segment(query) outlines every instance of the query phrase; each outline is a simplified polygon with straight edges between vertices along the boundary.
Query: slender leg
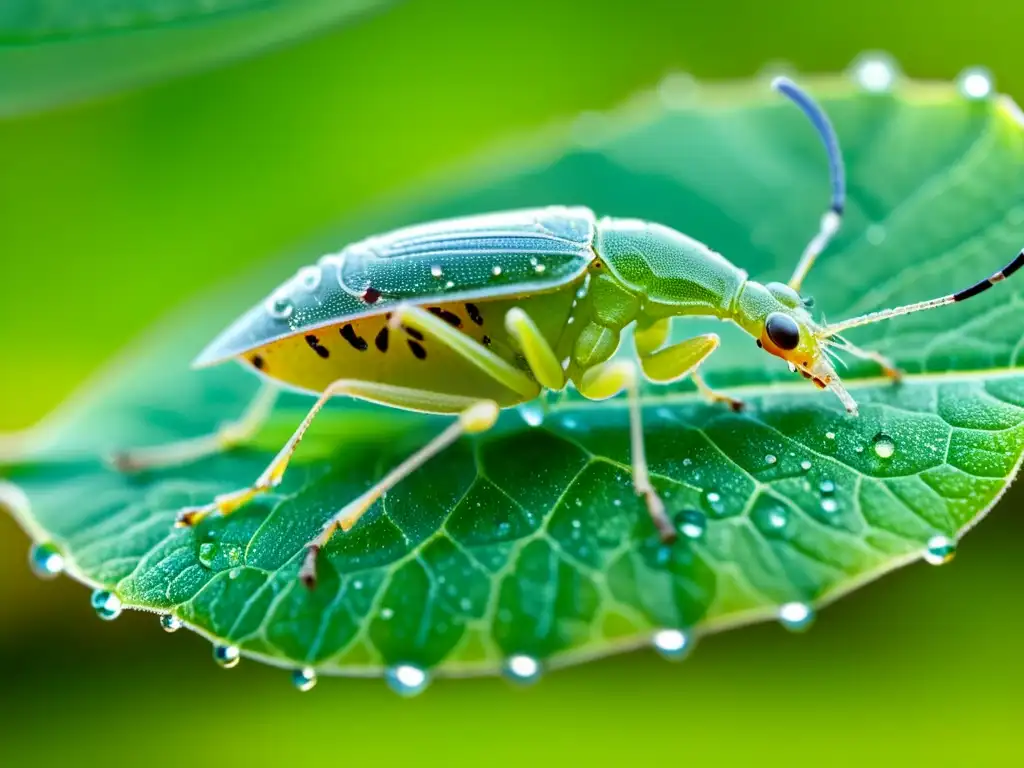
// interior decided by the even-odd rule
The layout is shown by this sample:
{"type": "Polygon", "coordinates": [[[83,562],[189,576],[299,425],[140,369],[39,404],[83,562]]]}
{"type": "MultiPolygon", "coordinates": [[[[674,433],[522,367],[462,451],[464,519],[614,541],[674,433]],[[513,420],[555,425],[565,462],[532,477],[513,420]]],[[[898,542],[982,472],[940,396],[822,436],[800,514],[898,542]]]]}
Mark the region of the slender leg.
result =
{"type": "Polygon", "coordinates": [[[680,380],[688,376],[693,380],[699,392],[706,398],[712,402],[726,403],[735,411],[743,410],[744,402],[715,391],[708,386],[697,369],[720,345],[720,338],[714,333],[695,337],[665,348],[654,351],[642,347],[639,340],[637,344],[638,355],[645,377],[657,383],[667,383],[680,380]]]}
{"type": "Polygon", "coordinates": [[[629,399],[631,455],[633,482],[635,493],[644,498],[649,513],[663,541],[670,542],[676,538],[676,530],[666,513],[663,501],[651,484],[644,448],[642,418],[639,396],[638,377],[635,364],[628,362],[609,362],[590,369],[582,375],[578,388],[585,397],[596,400],[606,399],[626,389],[629,399]]]}
{"type": "Polygon", "coordinates": [[[224,423],[213,433],[162,445],[137,448],[116,453],[109,459],[115,468],[123,472],[136,472],[144,470],[169,467],[190,463],[204,457],[226,451],[251,439],[259,430],[270,416],[279,393],[278,389],[270,384],[263,384],[238,420],[224,423]]]}
{"type": "Polygon", "coordinates": [[[745,402],[721,393],[710,387],[699,372],[693,372],[691,377],[699,392],[709,401],[715,403],[723,403],[727,405],[735,412],[741,412],[745,407],[745,402]]]}
{"type": "Polygon", "coordinates": [[[407,409],[440,412],[463,409],[475,402],[469,398],[441,394],[395,386],[352,380],[340,380],[329,385],[317,400],[290,438],[256,481],[249,487],[217,496],[213,501],[205,505],[185,508],[179,514],[177,522],[178,527],[192,527],[210,514],[223,515],[230,514],[258,495],[265,493],[280,484],[290,460],[313,420],[331,398],[342,394],[407,409]]]}
{"type": "Polygon", "coordinates": [[[884,374],[895,381],[900,381],[903,376],[903,371],[898,368],[895,363],[885,356],[877,352],[870,350],[866,350],[843,340],[842,343],[836,343],[835,346],[839,349],[859,358],[875,362],[881,367],[884,374]]]}
{"type": "Polygon", "coordinates": [[[373,504],[381,496],[463,435],[483,432],[491,428],[498,418],[499,408],[494,401],[480,401],[470,406],[460,414],[457,421],[399,465],[363,494],[340,510],[324,524],[318,536],[308,544],[305,558],[299,574],[301,581],[310,589],[315,588],[317,559],[320,551],[338,528],[346,532],[350,530],[373,504]]]}
{"type": "Polygon", "coordinates": [[[539,383],[547,389],[560,390],[565,386],[565,374],[553,350],[530,317],[520,308],[512,308],[506,315],[506,327],[509,333],[513,337],[539,383]]]}

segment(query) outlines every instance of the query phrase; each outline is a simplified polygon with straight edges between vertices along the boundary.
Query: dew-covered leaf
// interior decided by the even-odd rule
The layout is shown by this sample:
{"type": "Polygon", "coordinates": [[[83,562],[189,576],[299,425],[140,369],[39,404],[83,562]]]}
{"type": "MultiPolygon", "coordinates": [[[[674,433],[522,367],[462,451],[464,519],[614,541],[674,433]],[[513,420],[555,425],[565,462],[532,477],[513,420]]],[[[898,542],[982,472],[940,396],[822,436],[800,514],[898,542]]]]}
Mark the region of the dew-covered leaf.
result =
{"type": "MultiPolygon", "coordinates": [[[[854,418],[730,326],[714,325],[724,342],[707,369],[710,381],[749,401],[742,415],[702,401],[688,383],[644,390],[646,447],[653,477],[682,533],[676,545],[662,546],[631,484],[626,409],[621,399],[589,404],[572,393],[548,403],[546,414],[506,412],[492,433],[462,440],[392,491],[347,535],[336,535],[325,551],[319,587],[312,594],[296,582],[303,546],[324,521],[450,420],[337,402],[314,426],[279,492],[191,531],[171,528],[177,510],[253,481],[305,411],[309,401],[289,394],[256,440],[240,449],[179,468],[128,477],[102,463],[111,450],[200,435],[241,411],[257,382],[233,365],[193,373],[186,364],[210,336],[298,265],[293,260],[271,276],[248,277],[170,319],[52,422],[34,456],[9,468],[8,502],[34,540],[56,545],[71,576],[117,594],[126,605],[172,614],[214,640],[276,664],[340,674],[378,674],[391,667],[394,685],[415,688],[418,668],[449,674],[498,672],[512,658],[523,677],[533,664],[561,665],[659,640],[667,656],[701,634],[768,617],[802,628],[815,608],[910,560],[948,560],[954,543],[992,507],[1016,472],[1024,446],[1024,377],[1016,368],[1024,340],[1024,280],[1008,282],[969,302],[850,332],[849,339],[892,356],[909,374],[893,386],[868,363],[852,363],[846,377],[862,411],[854,418]]],[[[611,116],[588,116],[566,131],[545,134],[540,150],[503,156],[418,203],[365,218],[378,229],[455,214],[551,203],[586,204],[602,214],[644,217],[676,227],[707,242],[762,280],[786,280],[828,197],[822,148],[801,115],[759,83],[683,89],[676,80],[611,116]]],[[[1024,120],[1008,98],[969,100],[952,85],[900,83],[894,92],[866,93],[841,78],[808,80],[832,116],[845,148],[851,191],[847,225],[804,285],[830,319],[948,293],[992,273],[1020,251],[1024,219],[1024,120]]],[[[677,337],[710,327],[702,322],[677,322],[677,337]]],[[[368,233],[349,229],[334,245],[368,233]]]]}
{"type": "Polygon", "coordinates": [[[282,45],[353,19],[385,4],[386,0],[110,0],[5,0],[0,6],[0,116],[50,107],[220,64],[282,45]]]}

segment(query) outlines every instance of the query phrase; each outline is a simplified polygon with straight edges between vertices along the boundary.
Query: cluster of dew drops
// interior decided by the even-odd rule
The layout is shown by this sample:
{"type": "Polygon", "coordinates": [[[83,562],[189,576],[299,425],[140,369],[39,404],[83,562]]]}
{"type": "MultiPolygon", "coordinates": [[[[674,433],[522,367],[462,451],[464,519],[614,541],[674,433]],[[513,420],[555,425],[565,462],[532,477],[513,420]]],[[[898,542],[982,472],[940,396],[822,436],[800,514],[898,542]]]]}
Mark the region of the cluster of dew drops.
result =
{"type": "MultiPolygon", "coordinates": [[[[870,53],[858,58],[852,69],[854,79],[867,91],[877,93],[889,92],[900,78],[900,71],[892,58],[884,54],[870,53]]],[[[399,664],[386,669],[385,678],[391,689],[404,696],[413,696],[425,690],[431,679],[429,671],[411,664],[399,664]]],[[[681,629],[663,629],[652,634],[651,643],[655,650],[666,659],[679,660],[686,657],[694,645],[694,636],[681,629]]],[[[64,572],[65,559],[59,548],[50,542],[33,545],[29,557],[32,570],[39,578],[52,579],[64,572]]],[[[972,67],[963,71],[957,78],[958,91],[969,100],[983,100],[995,93],[992,75],[984,68],[972,67]]],[[[538,681],[542,672],[542,663],[530,655],[516,654],[509,657],[503,665],[503,676],[518,684],[528,684],[538,681]]],[[[804,631],[814,622],[814,608],[809,603],[795,601],[781,605],[777,610],[777,619],[787,630],[804,631]]],[[[928,540],[922,557],[928,564],[937,565],[948,563],[956,555],[956,541],[948,537],[937,535],[928,540]]],[[[110,621],[118,618],[123,608],[120,598],[110,590],[98,589],[91,594],[91,605],[100,619],[110,621]]],[[[684,511],[676,519],[684,536],[690,539],[701,539],[706,529],[706,520],[701,512],[684,511]]],[[[214,644],[212,657],[219,666],[229,669],[237,666],[241,659],[241,650],[235,645],[214,644]]],[[[291,671],[292,683],[297,690],[305,692],[316,686],[317,676],[315,668],[304,666],[291,671]]],[[[882,460],[890,459],[896,452],[895,441],[885,433],[879,433],[872,441],[873,451],[882,460]]],[[[527,403],[519,409],[524,421],[532,428],[544,424],[545,411],[538,403],[527,403]]],[[[296,277],[303,290],[314,290],[319,284],[321,275],[318,267],[308,267],[296,277]]],[[[293,308],[286,298],[275,296],[268,301],[268,311],[275,317],[288,318],[293,308]]],[[[184,625],[178,617],[168,614],[159,617],[160,626],[168,633],[176,632],[184,625]]],[[[826,498],[834,492],[834,484],[825,480],[820,488],[826,498]]],[[[720,501],[720,495],[712,490],[705,495],[712,506],[720,501]]],[[[435,265],[430,271],[435,280],[445,277],[440,267],[435,265]]],[[[765,456],[766,465],[774,465],[778,459],[770,454],[765,456]]],[[[501,267],[495,267],[494,276],[501,276],[501,267]]],[[[811,467],[806,460],[801,465],[805,470],[811,467]]],[[[682,76],[669,76],[673,83],[682,76]]],[[[536,264],[536,271],[541,272],[544,266],[536,264]]]]}
{"type": "MultiPolygon", "coordinates": [[[[393,690],[403,696],[414,696],[427,688],[432,678],[429,671],[413,664],[397,664],[387,669],[383,677],[393,690]]],[[[694,645],[695,636],[688,631],[676,628],[664,628],[653,633],[650,644],[664,658],[675,661],[686,657],[694,645]]],[[[65,570],[66,562],[62,551],[51,542],[33,545],[30,554],[30,565],[35,575],[45,579],[55,578],[65,570]]],[[[503,676],[522,686],[539,680],[543,671],[541,660],[525,654],[515,654],[508,657],[503,664],[503,676]]],[[[787,602],[776,609],[776,619],[788,630],[798,632],[806,629],[814,622],[815,612],[810,602],[787,602]]],[[[931,565],[941,565],[952,560],[956,552],[956,541],[945,536],[937,535],[928,539],[922,558],[931,565]]],[[[676,523],[681,534],[687,539],[695,541],[703,539],[709,522],[703,512],[685,509],[677,514],[676,523]]],[[[116,619],[122,612],[122,602],[115,592],[98,588],[91,594],[91,605],[99,618],[108,621],[116,619]]],[[[214,644],[212,657],[219,666],[229,669],[238,665],[241,659],[241,651],[236,645],[214,644]]],[[[301,666],[291,672],[292,683],[298,691],[310,691],[317,684],[317,673],[312,666],[301,666]]],[[[872,440],[872,449],[879,459],[886,461],[896,455],[896,443],[888,434],[879,432],[872,440]]],[[[169,634],[183,627],[183,621],[168,613],[159,617],[160,626],[169,634]]],[[[530,426],[539,426],[542,422],[535,410],[523,417],[530,426]]],[[[836,486],[830,481],[824,481],[820,489],[824,497],[830,497],[836,486]]],[[[712,506],[721,503],[721,495],[711,490],[705,496],[712,506]]],[[[765,457],[766,465],[775,465],[777,458],[770,455],[765,457]]],[[[806,470],[810,469],[810,462],[805,460],[800,466],[806,470]]],[[[834,441],[835,433],[828,431],[826,438],[834,441]]]]}

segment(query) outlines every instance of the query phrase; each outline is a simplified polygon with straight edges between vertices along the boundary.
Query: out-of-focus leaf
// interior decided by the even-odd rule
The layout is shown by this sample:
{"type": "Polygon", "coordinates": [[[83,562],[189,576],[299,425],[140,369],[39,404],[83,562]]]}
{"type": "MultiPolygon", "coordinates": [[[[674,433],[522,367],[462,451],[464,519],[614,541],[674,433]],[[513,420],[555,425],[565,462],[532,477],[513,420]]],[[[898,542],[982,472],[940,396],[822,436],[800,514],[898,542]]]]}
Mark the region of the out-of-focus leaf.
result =
{"type": "MultiPolygon", "coordinates": [[[[288,396],[271,424],[251,446],[174,470],[125,477],[102,464],[109,450],[201,434],[240,410],[256,383],[235,366],[190,373],[185,364],[232,310],[241,310],[270,288],[263,279],[243,281],[217,298],[176,315],[47,429],[45,446],[7,472],[28,499],[5,487],[15,514],[36,541],[55,544],[74,578],[117,594],[126,605],[172,614],[211,639],[272,663],[342,674],[374,674],[403,663],[450,674],[495,672],[513,655],[561,665],[651,642],[661,629],[694,636],[772,616],[800,625],[817,607],[910,560],[948,558],[954,542],[990,509],[1017,471],[1024,446],[1024,376],[1015,369],[1024,343],[1023,280],[1011,281],[972,301],[849,333],[852,340],[891,355],[909,374],[895,387],[863,363],[846,374],[862,415],[852,418],[733,328],[716,324],[724,344],[708,366],[710,379],[749,400],[749,411],[738,415],[701,401],[687,384],[644,392],[647,453],[653,476],[683,534],[674,546],[662,546],[631,486],[624,402],[585,403],[572,394],[553,402],[541,427],[509,411],[492,434],[461,441],[387,495],[349,535],[337,535],[325,551],[320,586],[311,594],[295,581],[304,544],[327,518],[448,421],[338,402],[315,426],[278,493],[190,532],[171,528],[177,510],[255,479],[308,404],[288,396]]],[[[758,83],[682,91],[677,80],[612,116],[590,116],[566,133],[545,136],[548,147],[528,161],[500,158],[475,176],[429,196],[429,201],[371,219],[382,228],[441,216],[546,203],[588,204],[601,213],[660,220],[707,242],[762,280],[784,280],[823,211],[828,186],[821,147],[800,114],[758,83]]],[[[1024,216],[1024,126],[1017,106],[1003,97],[969,101],[948,85],[901,84],[893,93],[864,93],[841,79],[811,80],[842,137],[852,191],[846,225],[805,286],[831,318],[949,293],[995,271],[1019,250],[1024,216]]],[[[704,329],[703,322],[679,322],[678,336],[704,329]]]]}
{"type": "Polygon", "coordinates": [[[384,6],[389,0],[45,0],[6,0],[0,4],[0,117],[41,109],[182,74],[258,53],[356,18],[371,9],[384,6]]]}

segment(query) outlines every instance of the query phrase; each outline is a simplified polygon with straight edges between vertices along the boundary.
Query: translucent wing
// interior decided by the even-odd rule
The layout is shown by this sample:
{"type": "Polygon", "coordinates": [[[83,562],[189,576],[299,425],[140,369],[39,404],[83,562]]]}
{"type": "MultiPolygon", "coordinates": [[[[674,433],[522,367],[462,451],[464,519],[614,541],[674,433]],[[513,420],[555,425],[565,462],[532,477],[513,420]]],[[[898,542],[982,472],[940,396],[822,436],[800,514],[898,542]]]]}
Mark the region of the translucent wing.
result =
{"type": "Polygon", "coordinates": [[[218,363],[280,338],[383,311],[401,302],[466,301],[551,290],[572,281],[584,272],[594,256],[595,217],[588,208],[549,207],[457,218],[404,228],[349,245],[338,253],[322,257],[315,266],[306,267],[272,293],[264,302],[248,311],[214,341],[196,358],[195,367],[218,363]]]}

